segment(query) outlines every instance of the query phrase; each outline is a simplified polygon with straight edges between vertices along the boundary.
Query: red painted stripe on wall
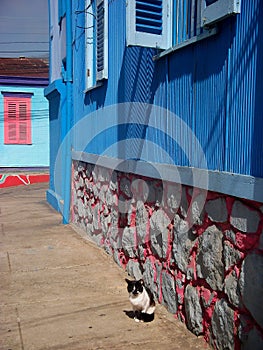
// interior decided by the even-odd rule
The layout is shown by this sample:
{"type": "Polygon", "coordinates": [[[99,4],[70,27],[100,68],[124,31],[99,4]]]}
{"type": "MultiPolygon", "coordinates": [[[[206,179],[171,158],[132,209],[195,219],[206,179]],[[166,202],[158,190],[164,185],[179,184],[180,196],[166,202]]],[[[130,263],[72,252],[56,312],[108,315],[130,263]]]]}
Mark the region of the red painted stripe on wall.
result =
{"type": "Polygon", "coordinates": [[[1,188],[24,185],[29,185],[35,183],[49,182],[49,174],[26,174],[28,175],[22,174],[0,174],[0,188],[1,188]]]}

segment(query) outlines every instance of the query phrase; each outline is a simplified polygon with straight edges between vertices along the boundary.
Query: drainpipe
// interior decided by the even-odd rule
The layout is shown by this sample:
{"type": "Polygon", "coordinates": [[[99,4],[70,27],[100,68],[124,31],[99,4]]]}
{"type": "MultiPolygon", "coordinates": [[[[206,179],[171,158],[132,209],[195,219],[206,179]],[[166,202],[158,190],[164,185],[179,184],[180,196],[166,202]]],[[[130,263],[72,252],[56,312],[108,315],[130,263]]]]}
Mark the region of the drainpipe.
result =
{"type": "Polygon", "coordinates": [[[72,0],[66,0],[66,70],[65,74],[66,92],[66,113],[64,135],[65,139],[64,160],[64,195],[63,218],[63,224],[68,224],[70,219],[70,210],[71,188],[71,139],[68,135],[71,129],[71,124],[73,111],[72,100],[73,69],[72,62],[73,64],[72,43],[72,0]]]}

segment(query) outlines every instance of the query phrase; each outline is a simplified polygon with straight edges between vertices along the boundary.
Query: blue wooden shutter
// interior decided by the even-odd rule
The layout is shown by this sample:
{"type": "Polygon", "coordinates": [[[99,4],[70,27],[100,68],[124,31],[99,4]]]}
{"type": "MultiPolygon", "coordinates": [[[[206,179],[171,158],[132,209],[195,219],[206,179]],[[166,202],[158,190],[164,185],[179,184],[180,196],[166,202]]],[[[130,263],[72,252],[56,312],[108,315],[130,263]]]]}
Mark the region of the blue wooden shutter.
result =
{"type": "Polygon", "coordinates": [[[202,11],[201,15],[202,21],[202,26],[208,26],[213,24],[225,18],[234,14],[240,13],[241,1],[242,0],[202,0],[202,11]]]}
{"type": "Polygon", "coordinates": [[[96,72],[96,80],[108,79],[108,5],[106,0],[97,0],[96,15],[96,72]]]}
{"type": "Polygon", "coordinates": [[[127,46],[131,45],[147,47],[153,47],[162,49],[166,49],[171,46],[171,0],[127,0],[127,10],[126,14],[127,24],[126,23],[127,31],[127,46]]]}

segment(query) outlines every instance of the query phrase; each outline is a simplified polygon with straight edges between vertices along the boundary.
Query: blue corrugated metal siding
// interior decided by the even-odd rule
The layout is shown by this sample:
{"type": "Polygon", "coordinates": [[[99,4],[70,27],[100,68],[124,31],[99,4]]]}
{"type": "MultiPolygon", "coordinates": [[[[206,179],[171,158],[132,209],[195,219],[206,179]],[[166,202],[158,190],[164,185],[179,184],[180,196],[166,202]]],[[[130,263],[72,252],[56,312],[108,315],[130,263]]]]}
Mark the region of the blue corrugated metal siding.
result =
{"type": "MultiPolygon", "coordinates": [[[[109,78],[102,86],[83,94],[85,74],[84,30],[76,27],[74,41],[75,47],[74,82],[74,116],[75,122],[91,112],[104,106],[126,102],[145,102],[167,108],[181,118],[192,130],[198,139],[205,153],[209,169],[258,176],[263,176],[262,137],[263,118],[262,111],[263,89],[260,69],[263,61],[262,46],[262,27],[263,9],[262,0],[256,0],[252,2],[242,1],[241,14],[220,22],[218,35],[182,49],[166,56],[156,62],[151,59],[156,50],[136,47],[126,47],[125,1],[121,0],[109,1],[109,78]]],[[[100,141],[92,144],[88,151],[98,154],[110,144],[116,143],[126,137],[148,138],[165,148],[168,154],[173,156],[176,164],[190,166],[197,165],[195,149],[191,150],[191,163],[180,147],[181,143],[191,148],[189,137],[183,129],[174,130],[174,134],[178,139],[179,146],[153,129],[146,130],[133,124],[131,119],[131,124],[125,128],[113,128],[100,137],[100,141]]],[[[197,29],[192,15],[195,11],[193,5],[198,6],[199,2],[187,1],[188,10],[182,11],[182,16],[188,17],[188,25],[184,33],[182,27],[178,32],[181,41],[197,29]]],[[[127,157],[135,158],[139,157],[139,146],[135,142],[126,153],[127,157]]],[[[150,156],[157,162],[163,162],[162,153],[156,149],[150,156]]],[[[84,27],[84,13],[76,15],[76,25],[84,27]]],[[[116,149],[115,156],[123,155],[123,150],[116,149]]],[[[183,3],[178,1],[178,9],[183,3]]]]}
{"type": "Polygon", "coordinates": [[[263,1],[257,0],[252,2],[242,1],[242,15],[237,20],[237,26],[231,49],[229,53],[228,78],[228,117],[227,121],[228,125],[228,155],[226,165],[227,170],[243,174],[249,174],[257,176],[263,176],[262,138],[263,134],[262,129],[263,125],[262,112],[262,107],[263,91],[262,86],[257,85],[259,75],[262,68],[262,29],[263,1]],[[258,120],[258,113],[261,114],[261,123],[255,128],[255,121],[258,120]],[[257,160],[253,159],[252,154],[256,151],[257,155],[257,160]],[[261,111],[254,108],[261,103],[261,111]],[[261,134],[261,140],[256,135],[259,131],[261,134]],[[260,32],[259,23],[261,27],[260,32]]]}

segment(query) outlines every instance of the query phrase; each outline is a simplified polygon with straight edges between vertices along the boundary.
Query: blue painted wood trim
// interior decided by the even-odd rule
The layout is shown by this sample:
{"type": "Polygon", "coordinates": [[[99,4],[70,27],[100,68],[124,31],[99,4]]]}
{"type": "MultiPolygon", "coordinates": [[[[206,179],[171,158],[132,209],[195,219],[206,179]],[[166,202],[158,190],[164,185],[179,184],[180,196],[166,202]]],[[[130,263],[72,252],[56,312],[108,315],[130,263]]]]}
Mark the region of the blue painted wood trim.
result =
{"type": "Polygon", "coordinates": [[[177,44],[166,50],[165,50],[154,56],[153,55],[153,60],[155,61],[163,57],[172,53],[185,47],[208,38],[209,37],[217,34],[218,32],[217,28],[215,27],[203,33],[186,40],[177,44]]]}
{"type": "Polygon", "coordinates": [[[57,79],[47,86],[44,90],[44,95],[49,101],[52,97],[52,94],[60,93],[61,94],[65,93],[65,85],[62,80],[63,79],[57,79]]]}
{"type": "Polygon", "coordinates": [[[63,201],[61,197],[56,193],[52,190],[50,189],[46,191],[46,197],[47,201],[55,210],[59,212],[63,212],[63,201]]]}
{"type": "Polygon", "coordinates": [[[214,171],[187,167],[156,163],[151,163],[133,160],[125,160],[96,155],[77,151],[72,151],[72,159],[89,163],[94,164],[119,171],[149,177],[158,178],[164,181],[176,182],[184,185],[197,187],[211,191],[233,196],[236,197],[255,201],[263,203],[263,178],[258,178],[246,175],[235,174],[231,173],[214,171]],[[208,185],[203,180],[208,173],[208,185]],[[195,182],[197,178],[199,182],[195,182]],[[195,181],[193,184],[193,177],[195,181]]]}

